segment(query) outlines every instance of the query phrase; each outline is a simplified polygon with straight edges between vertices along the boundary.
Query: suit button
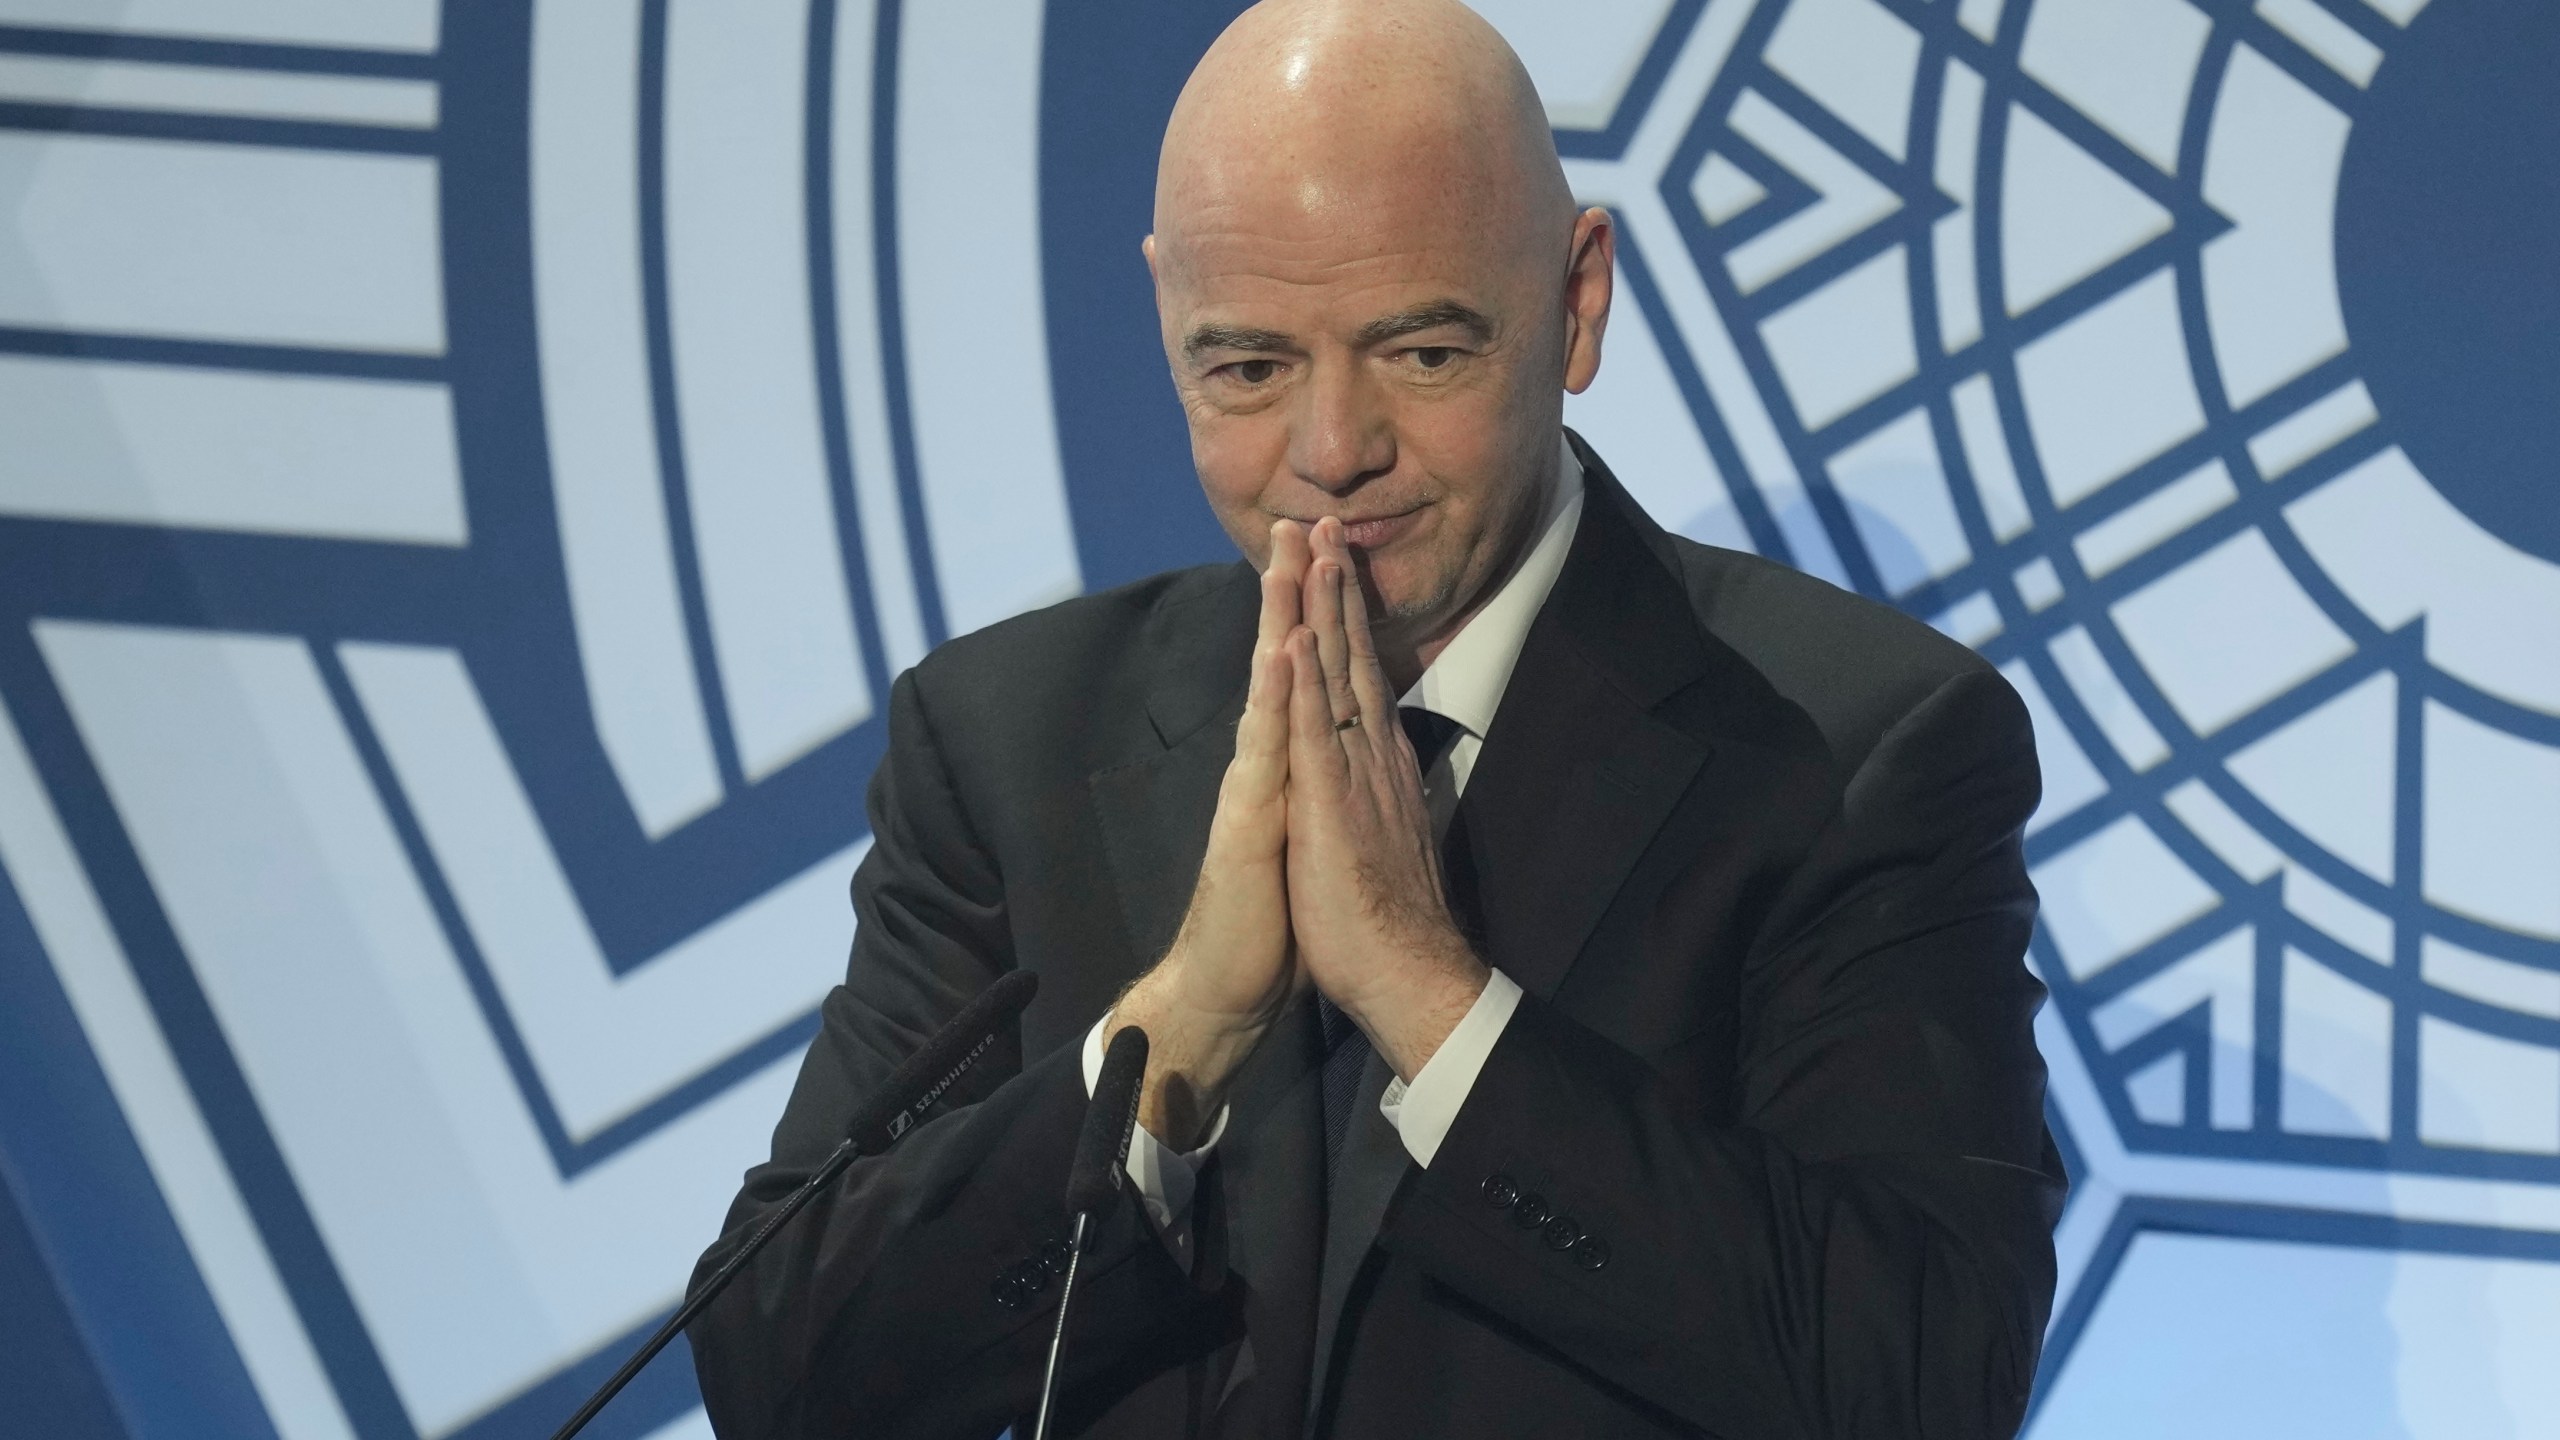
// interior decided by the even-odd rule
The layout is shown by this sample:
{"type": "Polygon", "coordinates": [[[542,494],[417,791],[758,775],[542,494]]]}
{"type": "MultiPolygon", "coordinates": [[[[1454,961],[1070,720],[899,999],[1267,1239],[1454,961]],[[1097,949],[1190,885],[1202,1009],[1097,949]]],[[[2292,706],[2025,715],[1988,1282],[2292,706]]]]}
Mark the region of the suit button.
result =
{"type": "Polygon", "coordinates": [[[997,1278],[991,1288],[991,1298],[999,1307],[1010,1310],[1021,1310],[1028,1302],[1029,1296],[1016,1275],[1009,1271],[997,1278]]]}
{"type": "Polygon", "coordinates": [[[1570,1215],[1558,1214],[1547,1221],[1542,1230],[1544,1242],[1551,1250],[1562,1252],[1571,1251],[1583,1237],[1582,1229],[1570,1215]]]}
{"type": "Polygon", "coordinates": [[[1052,1275],[1063,1275],[1068,1268],[1072,1257],[1071,1247],[1064,1241],[1053,1240],[1042,1245],[1038,1258],[1040,1266],[1052,1275]]]}
{"type": "Polygon", "coordinates": [[[1511,1211],[1514,1223],[1522,1229],[1537,1230],[1544,1226],[1554,1212],[1542,1197],[1532,1192],[1522,1192],[1511,1211]]]}
{"type": "Polygon", "coordinates": [[[1027,1295],[1036,1295],[1046,1289],[1050,1279],[1049,1272],[1038,1259],[1026,1259],[1012,1268],[1011,1276],[1027,1295]]]}
{"type": "Polygon", "coordinates": [[[1600,1237],[1593,1234],[1585,1234],[1573,1248],[1572,1255],[1579,1266],[1588,1271],[1598,1271],[1607,1265],[1610,1257],[1609,1245],[1600,1237]]]}
{"type": "Polygon", "coordinates": [[[1520,1192],[1515,1180],[1504,1174],[1497,1173],[1488,1177],[1481,1186],[1481,1194],[1488,1203],[1498,1209],[1508,1209],[1520,1198],[1520,1192]]]}

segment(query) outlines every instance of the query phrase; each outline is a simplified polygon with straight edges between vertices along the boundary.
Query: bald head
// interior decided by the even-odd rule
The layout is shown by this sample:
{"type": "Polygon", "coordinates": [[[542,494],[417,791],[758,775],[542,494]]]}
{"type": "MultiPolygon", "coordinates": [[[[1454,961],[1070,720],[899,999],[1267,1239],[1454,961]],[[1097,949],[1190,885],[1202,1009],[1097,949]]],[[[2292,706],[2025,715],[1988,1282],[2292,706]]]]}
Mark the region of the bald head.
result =
{"type": "Polygon", "coordinates": [[[1204,489],[1223,526],[1249,558],[1266,561],[1275,521],[1341,520],[1368,587],[1390,676],[1408,680],[1508,576],[1556,499],[1563,396],[1592,380],[1609,302],[1613,237],[1605,211],[1576,211],[1530,78],[1498,32],[1454,0],[1265,0],[1220,36],[1188,81],[1166,130],[1148,250],[1165,344],[1204,489]]]}
{"type": "Polygon", "coordinates": [[[1159,261],[1182,262],[1185,241],[1199,228],[1246,222],[1277,231],[1329,222],[1370,207],[1438,211],[1511,257],[1558,260],[1575,212],[1539,97],[1518,57],[1493,27],[1456,0],[1265,0],[1238,18],[1203,56],[1177,101],[1161,151],[1154,218],[1159,261]]]}

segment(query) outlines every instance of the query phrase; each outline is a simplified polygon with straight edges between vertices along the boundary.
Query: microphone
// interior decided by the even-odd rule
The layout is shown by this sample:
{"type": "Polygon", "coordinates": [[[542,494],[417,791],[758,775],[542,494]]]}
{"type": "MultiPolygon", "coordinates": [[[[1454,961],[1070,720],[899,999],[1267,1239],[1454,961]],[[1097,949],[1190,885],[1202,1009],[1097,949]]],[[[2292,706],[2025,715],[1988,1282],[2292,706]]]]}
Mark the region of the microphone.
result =
{"type": "Polygon", "coordinates": [[[922,1045],[874,1093],[848,1124],[846,1144],[866,1155],[882,1153],[907,1131],[998,1039],[1002,1028],[1022,1012],[1038,989],[1037,975],[1016,969],[999,977],[922,1045]]]}
{"type": "Polygon", "coordinates": [[[715,1299],[774,1234],[859,1157],[884,1153],[990,1051],[1038,990],[1037,975],[1017,969],[1000,976],[909,1056],[854,1114],[844,1138],[817,1171],[795,1190],[723,1266],[687,1297],[675,1314],[553,1435],[552,1440],[570,1440],[678,1334],[715,1299]]]}
{"type": "Polygon", "coordinates": [[[1132,1024],[1115,1032],[1107,1048],[1088,1107],[1069,1175],[1065,1201],[1074,1221],[1069,1262],[1063,1281],[1032,1440],[1047,1440],[1067,1318],[1092,1216],[1110,1202],[1125,1182],[1125,1165],[1133,1134],[1146,1066],[1148,1042],[1144,1032],[1132,1024]]]}

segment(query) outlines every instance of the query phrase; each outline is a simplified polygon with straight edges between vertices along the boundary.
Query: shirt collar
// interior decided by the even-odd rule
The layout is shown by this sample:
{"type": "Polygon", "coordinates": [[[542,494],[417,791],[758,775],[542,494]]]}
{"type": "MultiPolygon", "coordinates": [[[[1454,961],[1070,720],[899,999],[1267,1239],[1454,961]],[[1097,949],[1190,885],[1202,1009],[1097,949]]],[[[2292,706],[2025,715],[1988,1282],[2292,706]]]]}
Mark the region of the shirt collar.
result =
{"type": "Polygon", "coordinates": [[[1584,501],[1584,478],[1580,461],[1559,437],[1557,475],[1541,533],[1516,569],[1456,634],[1399,701],[1400,705],[1422,707],[1453,720],[1480,742],[1488,732],[1531,625],[1562,570],[1584,501]]]}

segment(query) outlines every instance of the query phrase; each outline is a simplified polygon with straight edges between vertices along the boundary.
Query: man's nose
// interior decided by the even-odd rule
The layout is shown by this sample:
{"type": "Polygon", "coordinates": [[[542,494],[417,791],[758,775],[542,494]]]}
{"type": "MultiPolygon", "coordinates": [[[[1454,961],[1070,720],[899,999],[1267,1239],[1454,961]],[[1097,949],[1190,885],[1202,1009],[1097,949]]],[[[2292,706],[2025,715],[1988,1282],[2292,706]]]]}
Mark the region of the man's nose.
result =
{"type": "Polygon", "coordinates": [[[1301,409],[1292,426],[1289,461],[1296,474],[1308,483],[1337,495],[1347,493],[1372,477],[1392,469],[1396,462],[1395,434],[1389,414],[1357,362],[1331,363],[1316,362],[1309,383],[1301,392],[1301,409]]]}

